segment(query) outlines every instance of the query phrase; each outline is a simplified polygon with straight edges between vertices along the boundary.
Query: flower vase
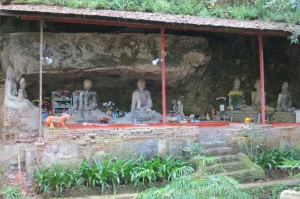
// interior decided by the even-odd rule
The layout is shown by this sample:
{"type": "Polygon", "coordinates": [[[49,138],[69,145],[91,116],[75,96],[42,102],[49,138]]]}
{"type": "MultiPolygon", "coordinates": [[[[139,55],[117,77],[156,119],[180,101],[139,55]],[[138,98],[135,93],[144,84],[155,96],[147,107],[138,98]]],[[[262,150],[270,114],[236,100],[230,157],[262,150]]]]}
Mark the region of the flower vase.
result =
{"type": "Polygon", "coordinates": [[[112,113],[109,109],[107,112],[107,114],[110,118],[112,114],[112,113]]]}
{"type": "Polygon", "coordinates": [[[225,106],[226,105],[223,104],[219,105],[220,112],[221,111],[225,111],[225,106]]]}

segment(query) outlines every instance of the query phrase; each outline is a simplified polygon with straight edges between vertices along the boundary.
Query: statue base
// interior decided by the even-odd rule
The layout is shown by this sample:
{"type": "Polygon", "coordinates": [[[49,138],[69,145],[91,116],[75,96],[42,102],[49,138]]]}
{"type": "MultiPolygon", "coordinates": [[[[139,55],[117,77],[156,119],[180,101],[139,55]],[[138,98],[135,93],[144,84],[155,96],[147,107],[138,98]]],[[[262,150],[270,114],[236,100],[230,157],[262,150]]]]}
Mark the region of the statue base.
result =
{"type": "Polygon", "coordinates": [[[137,110],[124,115],[126,116],[122,118],[118,118],[115,122],[119,124],[133,124],[138,123],[136,124],[149,123],[159,123],[162,117],[161,114],[153,110],[148,111],[144,110],[137,110]]]}
{"type": "Polygon", "coordinates": [[[271,117],[271,121],[280,122],[296,122],[296,113],[294,112],[275,112],[271,117]]]}
{"type": "Polygon", "coordinates": [[[11,140],[18,141],[26,139],[24,140],[27,140],[23,142],[34,142],[36,137],[38,136],[39,122],[39,108],[34,106],[32,106],[28,108],[12,108],[4,106],[2,107],[3,115],[3,124],[2,139],[5,140],[11,140]]]}
{"type": "Polygon", "coordinates": [[[250,110],[228,110],[224,112],[218,111],[217,110],[217,115],[224,118],[224,115],[228,115],[231,121],[236,122],[244,122],[244,119],[249,117],[250,118],[251,118],[253,122],[258,122],[259,112],[250,110]]]}
{"type": "MultiPolygon", "coordinates": [[[[107,114],[98,110],[86,111],[82,111],[74,110],[73,112],[72,110],[71,118],[75,120],[75,122],[99,122],[101,118],[107,117],[107,114]]],[[[72,123],[70,122],[68,121],[68,123],[72,123]]]]}

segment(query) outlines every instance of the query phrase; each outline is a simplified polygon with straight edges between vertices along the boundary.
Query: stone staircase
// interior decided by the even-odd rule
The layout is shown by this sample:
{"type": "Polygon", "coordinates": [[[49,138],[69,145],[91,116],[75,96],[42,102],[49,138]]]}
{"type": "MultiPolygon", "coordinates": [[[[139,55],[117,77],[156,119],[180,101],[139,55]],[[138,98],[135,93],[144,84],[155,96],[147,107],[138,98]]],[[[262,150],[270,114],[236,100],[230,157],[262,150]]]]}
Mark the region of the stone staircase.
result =
{"type": "Polygon", "coordinates": [[[221,139],[201,140],[199,144],[205,149],[202,152],[203,154],[208,156],[215,157],[217,161],[215,164],[210,165],[206,165],[207,172],[219,175],[224,175],[232,177],[241,183],[246,182],[251,182],[260,179],[265,178],[264,170],[257,165],[250,161],[250,159],[246,155],[237,152],[228,146],[227,142],[220,140],[221,139]]]}

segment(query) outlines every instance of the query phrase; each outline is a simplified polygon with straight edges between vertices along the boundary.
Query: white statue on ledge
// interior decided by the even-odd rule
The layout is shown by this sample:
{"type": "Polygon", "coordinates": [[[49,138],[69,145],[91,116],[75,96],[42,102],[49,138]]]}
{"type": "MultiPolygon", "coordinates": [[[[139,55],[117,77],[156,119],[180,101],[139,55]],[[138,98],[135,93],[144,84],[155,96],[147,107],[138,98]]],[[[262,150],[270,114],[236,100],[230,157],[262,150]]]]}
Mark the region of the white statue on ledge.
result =
{"type": "Polygon", "coordinates": [[[141,79],[139,79],[137,83],[137,90],[134,91],[132,97],[131,113],[132,112],[138,110],[144,110],[151,109],[152,107],[152,101],[150,92],[148,90],[144,90],[145,88],[145,80],[141,79]]]}
{"type": "MultiPolygon", "coordinates": [[[[28,100],[22,97],[18,97],[17,86],[15,82],[15,74],[14,69],[10,66],[9,66],[6,73],[7,77],[5,83],[5,95],[4,104],[6,107],[13,108],[27,108],[33,105],[32,104],[29,100],[28,100]]],[[[27,97],[27,94],[26,95],[27,97]]]]}

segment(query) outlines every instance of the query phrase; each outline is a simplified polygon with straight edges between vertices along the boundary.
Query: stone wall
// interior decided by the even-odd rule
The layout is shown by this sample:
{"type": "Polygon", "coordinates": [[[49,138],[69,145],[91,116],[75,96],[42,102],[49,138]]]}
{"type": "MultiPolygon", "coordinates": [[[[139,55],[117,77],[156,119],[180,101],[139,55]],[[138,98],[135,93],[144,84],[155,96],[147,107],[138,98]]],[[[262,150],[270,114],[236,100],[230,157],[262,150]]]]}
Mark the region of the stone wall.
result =
{"type": "MultiPolygon", "coordinates": [[[[177,127],[147,127],[125,128],[108,128],[89,130],[45,130],[44,141],[35,143],[35,153],[36,159],[39,164],[50,165],[51,161],[57,161],[63,164],[69,164],[70,162],[77,163],[84,158],[91,159],[93,156],[102,160],[105,154],[110,154],[118,158],[124,159],[129,158],[135,155],[142,155],[148,158],[154,155],[182,155],[182,150],[184,146],[193,143],[198,143],[205,146],[217,142],[225,142],[236,151],[239,150],[237,143],[240,136],[245,130],[242,124],[237,126],[221,127],[211,127],[203,128],[187,126],[177,127]]],[[[260,131],[263,138],[263,146],[270,149],[274,147],[279,147],[282,140],[294,143],[300,142],[300,136],[298,135],[299,127],[278,128],[274,128],[267,126],[262,127],[258,126],[258,130],[260,131]]]]}
{"type": "MultiPolygon", "coordinates": [[[[149,158],[155,155],[165,156],[166,155],[182,155],[182,149],[189,144],[194,143],[198,143],[204,147],[214,143],[225,142],[236,152],[241,150],[237,144],[239,137],[244,130],[245,125],[232,125],[228,127],[182,127],[146,127],[124,128],[111,128],[64,130],[45,130],[44,139],[34,143],[20,144],[21,169],[29,175],[34,172],[34,165],[36,161],[39,165],[50,166],[53,162],[58,162],[63,165],[72,165],[75,167],[85,158],[90,159],[94,157],[101,161],[105,155],[109,154],[122,159],[127,159],[141,155],[149,158]]],[[[273,128],[270,126],[258,127],[262,134],[264,147],[270,149],[281,146],[281,142],[284,140],[291,146],[300,144],[300,134],[299,136],[300,127],[279,127],[273,128]]],[[[17,172],[17,144],[13,143],[11,144],[0,144],[0,151],[1,155],[0,162],[0,166],[7,168],[4,175],[14,177],[17,172]]]]}
{"type": "Polygon", "coordinates": [[[135,128],[108,128],[93,130],[45,130],[44,138],[44,142],[37,142],[35,145],[35,151],[37,162],[41,164],[48,165],[53,161],[57,161],[66,164],[73,162],[77,162],[85,158],[89,159],[93,157],[103,159],[104,154],[110,154],[116,157],[123,159],[129,158],[135,155],[142,155],[148,158],[156,154],[163,155],[182,155],[182,151],[183,147],[190,143],[198,142],[199,131],[198,127],[140,127],[135,128]]]}
{"type": "Polygon", "coordinates": [[[8,142],[13,142],[32,143],[36,141],[37,141],[39,118],[39,111],[38,107],[25,108],[19,109],[10,108],[6,107],[3,104],[1,111],[3,121],[2,132],[2,140],[8,142]]]}

